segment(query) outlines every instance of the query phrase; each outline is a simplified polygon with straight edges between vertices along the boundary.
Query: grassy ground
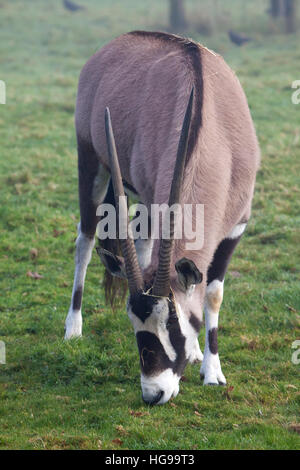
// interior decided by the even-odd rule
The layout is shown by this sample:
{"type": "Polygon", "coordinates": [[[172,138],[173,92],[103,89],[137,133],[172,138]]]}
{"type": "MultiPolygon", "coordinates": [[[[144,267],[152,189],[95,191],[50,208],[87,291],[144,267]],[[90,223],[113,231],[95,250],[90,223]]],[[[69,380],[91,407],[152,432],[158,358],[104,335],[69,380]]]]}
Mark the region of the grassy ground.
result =
{"type": "MultiPolygon", "coordinates": [[[[225,296],[220,321],[220,354],[228,388],[205,388],[201,386],[198,366],[188,366],[178,398],[162,407],[149,408],[142,403],[139,384],[139,365],[134,336],[123,308],[113,312],[105,304],[101,285],[102,269],[95,255],[88,272],[84,303],[84,338],[67,343],[63,342],[63,329],[72,287],[74,244],[78,216],[76,156],[73,115],[78,75],[83,64],[92,53],[119,33],[138,28],[153,29],[164,28],[168,2],[152,0],[151,4],[135,0],[86,0],[87,10],[77,15],[63,11],[60,1],[30,0],[2,0],[0,6],[0,78],[7,84],[7,105],[0,105],[1,144],[0,149],[0,339],[6,343],[7,365],[0,365],[0,448],[27,449],[242,449],[299,448],[299,366],[291,363],[292,342],[298,338],[300,302],[299,241],[300,107],[291,103],[291,83],[299,78],[299,36],[270,35],[273,29],[264,13],[265,3],[257,0],[240,2],[229,0],[219,16],[216,34],[202,36],[192,24],[189,35],[222,53],[238,74],[246,91],[262,148],[262,165],[258,179],[251,224],[233,259],[226,281],[225,296]],[[225,32],[229,24],[252,33],[255,40],[241,50],[229,43],[225,32]],[[27,272],[37,273],[43,277],[35,280],[27,272]]],[[[212,6],[221,2],[205,2],[211,8],[199,13],[199,23],[204,16],[214,28],[212,6]]],[[[197,23],[197,15],[191,15],[197,1],[187,1],[189,16],[197,23]]],[[[199,339],[203,348],[204,332],[199,339]]]]}

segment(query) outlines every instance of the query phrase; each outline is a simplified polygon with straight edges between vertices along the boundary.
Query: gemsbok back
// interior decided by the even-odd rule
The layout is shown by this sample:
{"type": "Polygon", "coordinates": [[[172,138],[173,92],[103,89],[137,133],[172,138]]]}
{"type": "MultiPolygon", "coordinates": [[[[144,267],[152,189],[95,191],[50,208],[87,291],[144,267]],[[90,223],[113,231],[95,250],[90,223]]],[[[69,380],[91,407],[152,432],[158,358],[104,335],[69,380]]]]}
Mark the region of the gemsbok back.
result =
{"type": "MultiPolygon", "coordinates": [[[[223,385],[227,383],[221,369],[217,339],[219,310],[222,302],[224,278],[231,257],[248,223],[260,155],[257,139],[244,92],[236,76],[219,55],[192,41],[167,33],[136,31],[121,36],[106,45],[87,62],[80,75],[76,109],[80,210],[81,217],[76,244],[76,266],[71,305],[66,321],[65,338],[80,336],[82,332],[81,306],[86,270],[91,257],[97,225],[103,218],[96,209],[103,204],[110,204],[116,208],[119,219],[128,222],[127,205],[124,201],[124,187],[135,194],[148,211],[150,223],[149,236],[134,241],[130,223],[127,236],[116,240],[101,238],[97,251],[107,271],[119,282],[118,278],[127,278],[129,290],[127,312],[135,332],[140,359],[142,395],[145,403],[162,404],[178,394],[180,379],[187,363],[202,361],[200,373],[205,385],[223,385]],[[203,239],[200,247],[194,248],[187,236],[175,237],[177,211],[165,211],[159,222],[159,237],[152,236],[152,205],[172,207],[203,207],[203,239]],[[205,310],[206,335],[204,356],[200,350],[198,336],[205,310]],[[168,212],[169,236],[164,236],[164,221],[168,212]]],[[[189,218],[196,237],[199,226],[193,209],[189,218]]]]}

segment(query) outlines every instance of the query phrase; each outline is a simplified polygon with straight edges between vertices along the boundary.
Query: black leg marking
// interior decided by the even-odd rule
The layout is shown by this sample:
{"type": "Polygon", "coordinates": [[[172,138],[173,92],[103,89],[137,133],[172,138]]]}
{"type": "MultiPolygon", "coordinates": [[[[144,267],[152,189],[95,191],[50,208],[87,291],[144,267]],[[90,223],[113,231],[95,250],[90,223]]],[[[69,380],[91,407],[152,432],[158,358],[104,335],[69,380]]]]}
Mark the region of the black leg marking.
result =
{"type": "Polygon", "coordinates": [[[212,328],[208,333],[208,339],[210,352],[213,354],[217,354],[218,352],[218,328],[212,328]]]}
{"type": "Polygon", "coordinates": [[[190,316],[189,321],[192,326],[197,333],[199,332],[201,327],[203,324],[203,322],[199,320],[195,314],[193,313],[191,313],[190,316]]]}
{"type": "Polygon", "coordinates": [[[241,236],[234,239],[225,238],[219,245],[214,255],[213,260],[208,270],[207,277],[207,284],[209,284],[215,280],[223,281],[224,279],[227,268],[234,251],[241,237],[241,236]]]}
{"type": "Polygon", "coordinates": [[[93,190],[94,182],[98,172],[99,166],[99,161],[92,146],[79,140],[78,143],[78,167],[79,189],[80,214],[81,218],[81,231],[90,238],[94,238],[97,222],[98,222],[96,214],[97,207],[95,205],[93,201],[93,190]]]}
{"type": "Polygon", "coordinates": [[[82,286],[81,286],[76,289],[76,290],[73,297],[73,301],[72,306],[74,311],[77,311],[81,309],[82,297],[83,291],[82,286]]]}

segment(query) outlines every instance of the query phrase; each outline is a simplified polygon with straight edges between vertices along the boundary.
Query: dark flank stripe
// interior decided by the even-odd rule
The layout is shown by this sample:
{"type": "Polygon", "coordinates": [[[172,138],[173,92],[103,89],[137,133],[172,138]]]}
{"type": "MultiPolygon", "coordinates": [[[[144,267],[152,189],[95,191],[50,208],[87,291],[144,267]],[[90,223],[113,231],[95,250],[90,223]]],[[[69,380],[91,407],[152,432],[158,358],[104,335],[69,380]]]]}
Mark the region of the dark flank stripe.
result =
{"type": "Polygon", "coordinates": [[[80,213],[81,215],[81,231],[87,236],[92,239],[94,238],[97,223],[96,208],[93,202],[93,198],[92,197],[94,182],[98,172],[99,166],[99,162],[92,145],[85,142],[78,137],[78,166],[79,188],[80,213]]]}
{"type": "Polygon", "coordinates": [[[217,340],[218,332],[218,328],[212,328],[208,333],[209,348],[211,353],[213,354],[217,354],[218,352],[218,338],[217,340]]]}
{"type": "Polygon", "coordinates": [[[197,333],[199,332],[203,324],[203,322],[199,320],[195,314],[193,313],[191,313],[190,316],[189,321],[192,326],[197,333]]]}
{"type": "Polygon", "coordinates": [[[82,287],[78,287],[74,294],[73,299],[72,306],[74,311],[80,310],[81,306],[82,298],[82,287]]]}
{"type": "Polygon", "coordinates": [[[219,245],[214,255],[213,260],[208,270],[207,277],[207,284],[209,284],[215,280],[223,281],[224,279],[227,268],[234,251],[241,237],[241,236],[234,239],[225,238],[219,245]]]}
{"type": "Polygon", "coordinates": [[[173,46],[181,51],[186,59],[194,77],[194,90],[195,96],[194,111],[191,124],[187,155],[187,161],[188,161],[195,147],[199,134],[202,123],[203,90],[203,80],[202,65],[201,48],[199,44],[189,39],[172,34],[161,32],[134,31],[128,34],[142,37],[146,37],[166,43],[175,45],[173,46]]]}

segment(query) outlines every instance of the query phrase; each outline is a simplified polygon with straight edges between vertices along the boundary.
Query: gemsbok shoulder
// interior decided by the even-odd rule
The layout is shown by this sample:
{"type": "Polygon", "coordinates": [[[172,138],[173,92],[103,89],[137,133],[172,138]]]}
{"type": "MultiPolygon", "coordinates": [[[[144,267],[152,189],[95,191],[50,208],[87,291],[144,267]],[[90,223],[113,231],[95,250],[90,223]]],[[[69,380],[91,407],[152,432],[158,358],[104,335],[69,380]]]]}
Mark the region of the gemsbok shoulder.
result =
{"type": "MultiPolygon", "coordinates": [[[[197,43],[171,34],[156,32],[135,31],[116,38],[90,58],[80,75],[75,117],[78,148],[80,219],[76,244],[75,275],[71,303],[65,326],[65,339],[80,336],[82,332],[81,304],[87,267],[92,255],[97,227],[104,216],[96,211],[104,204],[114,206],[120,220],[126,221],[127,237],[99,239],[98,253],[106,269],[121,284],[121,278],[127,279],[129,291],[127,312],[135,333],[140,358],[142,398],[148,404],[162,404],[178,394],[180,379],[187,364],[202,361],[200,373],[205,385],[226,385],[219,358],[217,337],[219,312],[223,297],[224,277],[231,257],[248,223],[260,155],[258,142],[245,95],[235,74],[220,56],[197,43]],[[165,216],[159,218],[159,237],[152,236],[151,209],[153,205],[172,207],[203,207],[203,242],[195,250],[187,236],[175,237],[178,210],[162,212],[165,216]],[[128,217],[125,193],[134,193],[149,214],[150,226],[148,237],[134,239],[128,217]],[[200,350],[198,336],[205,312],[206,336],[204,354],[200,350]],[[166,216],[168,213],[168,236],[163,236],[166,216]]],[[[193,209],[188,220],[197,233],[197,219],[193,209]]]]}

